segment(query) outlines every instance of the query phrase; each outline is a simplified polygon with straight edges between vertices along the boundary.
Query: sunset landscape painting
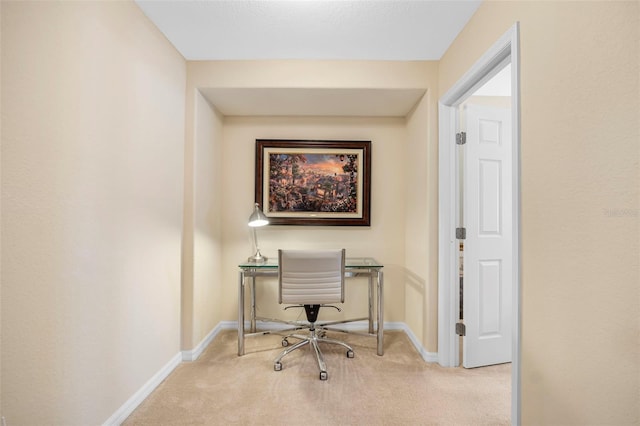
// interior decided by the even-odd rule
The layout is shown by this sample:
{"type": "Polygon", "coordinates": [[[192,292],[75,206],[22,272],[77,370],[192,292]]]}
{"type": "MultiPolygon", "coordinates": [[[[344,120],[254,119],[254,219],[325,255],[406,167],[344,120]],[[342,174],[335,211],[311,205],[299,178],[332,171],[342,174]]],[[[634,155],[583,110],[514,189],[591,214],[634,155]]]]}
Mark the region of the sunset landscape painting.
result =
{"type": "Polygon", "coordinates": [[[357,213],[357,185],[358,155],[350,154],[307,154],[279,153],[269,155],[269,167],[270,171],[269,188],[269,204],[267,210],[271,212],[334,212],[357,213]]]}
{"type": "Polygon", "coordinates": [[[320,146],[316,143],[310,147],[291,145],[262,147],[261,152],[262,178],[260,183],[262,192],[259,203],[268,217],[273,218],[325,219],[350,219],[363,217],[364,199],[363,170],[366,166],[365,155],[369,153],[360,148],[352,148],[331,143],[332,146],[320,146]]]}

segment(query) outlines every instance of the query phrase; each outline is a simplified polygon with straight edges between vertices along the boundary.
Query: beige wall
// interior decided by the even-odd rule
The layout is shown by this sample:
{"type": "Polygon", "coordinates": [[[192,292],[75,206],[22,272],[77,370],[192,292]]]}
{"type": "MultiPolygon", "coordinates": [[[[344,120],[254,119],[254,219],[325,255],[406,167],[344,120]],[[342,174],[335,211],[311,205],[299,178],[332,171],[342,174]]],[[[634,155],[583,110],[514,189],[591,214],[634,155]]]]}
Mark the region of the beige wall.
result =
{"type": "Polygon", "coordinates": [[[221,296],[224,288],[223,282],[220,278],[222,267],[222,208],[224,204],[223,179],[223,163],[222,116],[198,94],[197,113],[198,117],[196,134],[195,165],[196,174],[195,185],[195,196],[196,200],[194,238],[195,253],[194,260],[194,343],[197,344],[205,336],[221,321],[225,319],[222,307],[224,300],[221,296]]]}
{"type": "Polygon", "coordinates": [[[639,2],[485,2],[440,61],[440,94],[444,94],[491,45],[516,22],[520,21],[522,134],[521,144],[522,198],[522,424],[638,424],[640,420],[640,360],[639,227],[639,125],[640,113],[639,2]]]}
{"type": "MultiPolygon", "coordinates": [[[[437,90],[428,90],[421,101],[407,118],[407,145],[404,155],[404,171],[406,175],[405,203],[406,207],[404,221],[405,267],[403,278],[400,284],[405,293],[405,322],[416,336],[425,350],[433,354],[437,353],[438,283],[437,267],[438,263],[438,185],[437,90]]],[[[429,73],[430,87],[437,87],[437,64],[433,63],[429,73]]]]}
{"type": "Polygon", "coordinates": [[[426,88],[436,63],[427,61],[345,61],[277,60],[264,60],[260,61],[188,61],[189,86],[204,88],[324,88],[328,89],[347,88],[363,88],[406,89],[426,88]]]}
{"type": "MultiPolygon", "coordinates": [[[[385,264],[385,281],[387,285],[385,310],[388,321],[404,321],[403,290],[399,280],[404,256],[403,235],[404,189],[403,155],[406,144],[406,132],[403,118],[384,118],[268,117],[262,118],[225,118],[224,137],[224,174],[228,184],[223,210],[225,251],[224,259],[225,303],[224,316],[233,320],[237,314],[237,264],[253,253],[247,220],[252,210],[254,198],[255,142],[256,138],[372,140],[372,146],[372,193],[371,201],[372,223],[371,227],[333,227],[269,226],[258,229],[261,252],[266,256],[277,257],[277,248],[345,248],[349,256],[373,256],[385,264]]],[[[343,314],[326,311],[324,318],[340,318],[344,314],[366,317],[366,285],[348,285],[343,314]]],[[[262,313],[268,316],[282,316],[282,307],[277,305],[277,287],[274,282],[260,287],[258,303],[262,313]]],[[[297,316],[300,311],[287,311],[290,316],[297,316]]]]}
{"type": "Polygon", "coordinates": [[[222,138],[223,118],[196,89],[189,91],[188,103],[193,107],[193,118],[186,135],[185,154],[184,222],[183,229],[181,327],[181,346],[183,350],[191,350],[201,343],[219,322],[226,319],[221,313],[223,300],[220,293],[223,289],[221,275],[222,238],[221,231],[221,208],[223,204],[222,153],[222,138]]]}
{"type": "Polygon", "coordinates": [[[9,425],[59,424],[70,425],[101,424],[180,351],[180,253],[182,217],[183,156],[186,62],[132,2],[12,2],[2,1],[2,361],[2,414],[9,425]]]}

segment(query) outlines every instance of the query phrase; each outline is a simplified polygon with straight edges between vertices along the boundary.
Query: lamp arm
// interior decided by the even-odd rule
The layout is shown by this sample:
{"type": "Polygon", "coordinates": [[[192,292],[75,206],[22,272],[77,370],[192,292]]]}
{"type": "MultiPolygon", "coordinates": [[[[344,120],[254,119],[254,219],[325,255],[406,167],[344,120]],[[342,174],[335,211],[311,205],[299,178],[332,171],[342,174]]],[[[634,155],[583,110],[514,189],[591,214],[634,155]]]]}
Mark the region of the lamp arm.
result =
{"type": "Polygon", "coordinates": [[[259,253],[259,250],[257,236],[256,227],[252,227],[252,234],[254,247],[256,251],[256,253],[259,253]]]}
{"type": "Polygon", "coordinates": [[[249,262],[262,263],[266,261],[267,261],[267,257],[262,255],[259,248],[258,244],[256,227],[252,227],[252,231],[253,241],[255,248],[255,254],[248,259],[249,262]]]}

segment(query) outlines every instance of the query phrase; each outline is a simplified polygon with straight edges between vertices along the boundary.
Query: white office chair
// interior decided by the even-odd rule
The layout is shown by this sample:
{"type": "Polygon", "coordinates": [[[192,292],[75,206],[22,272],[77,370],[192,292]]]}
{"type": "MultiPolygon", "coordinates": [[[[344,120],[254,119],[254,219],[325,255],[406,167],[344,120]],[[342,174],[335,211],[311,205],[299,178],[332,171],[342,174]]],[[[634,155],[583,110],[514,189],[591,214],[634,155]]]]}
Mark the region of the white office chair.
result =
{"type": "MultiPolygon", "coordinates": [[[[305,309],[309,331],[309,335],[295,334],[288,336],[301,340],[283,351],[276,359],[274,365],[274,370],[279,372],[282,368],[282,358],[293,351],[307,345],[313,348],[320,371],[320,380],[327,380],[328,376],[323,355],[317,343],[325,343],[341,345],[347,349],[346,355],[349,359],[354,357],[353,349],[343,342],[332,339],[326,338],[323,330],[319,334],[316,329],[316,322],[320,308],[324,306],[341,310],[329,303],[344,303],[344,285],[345,249],[338,250],[279,250],[279,304],[296,304],[284,308],[300,307],[305,309]]],[[[282,341],[283,346],[288,346],[288,341],[286,336],[282,341]]]]}

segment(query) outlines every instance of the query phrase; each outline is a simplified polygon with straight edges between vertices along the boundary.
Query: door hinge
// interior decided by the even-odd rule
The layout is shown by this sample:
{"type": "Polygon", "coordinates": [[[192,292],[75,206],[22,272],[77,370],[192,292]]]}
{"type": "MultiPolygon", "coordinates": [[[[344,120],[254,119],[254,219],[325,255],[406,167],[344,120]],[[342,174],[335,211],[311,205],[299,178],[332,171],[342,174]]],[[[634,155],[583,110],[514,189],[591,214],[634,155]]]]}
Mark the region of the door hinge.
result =
{"type": "Polygon", "coordinates": [[[466,334],[466,327],[464,323],[458,322],[460,323],[456,323],[456,328],[455,326],[456,332],[456,334],[459,336],[465,336],[466,334]]]}
{"type": "Polygon", "coordinates": [[[466,228],[462,227],[460,228],[456,228],[456,239],[462,240],[466,239],[466,228]]]}
{"type": "Polygon", "coordinates": [[[458,145],[462,145],[466,143],[466,132],[461,132],[456,134],[456,144],[458,145]]]}

